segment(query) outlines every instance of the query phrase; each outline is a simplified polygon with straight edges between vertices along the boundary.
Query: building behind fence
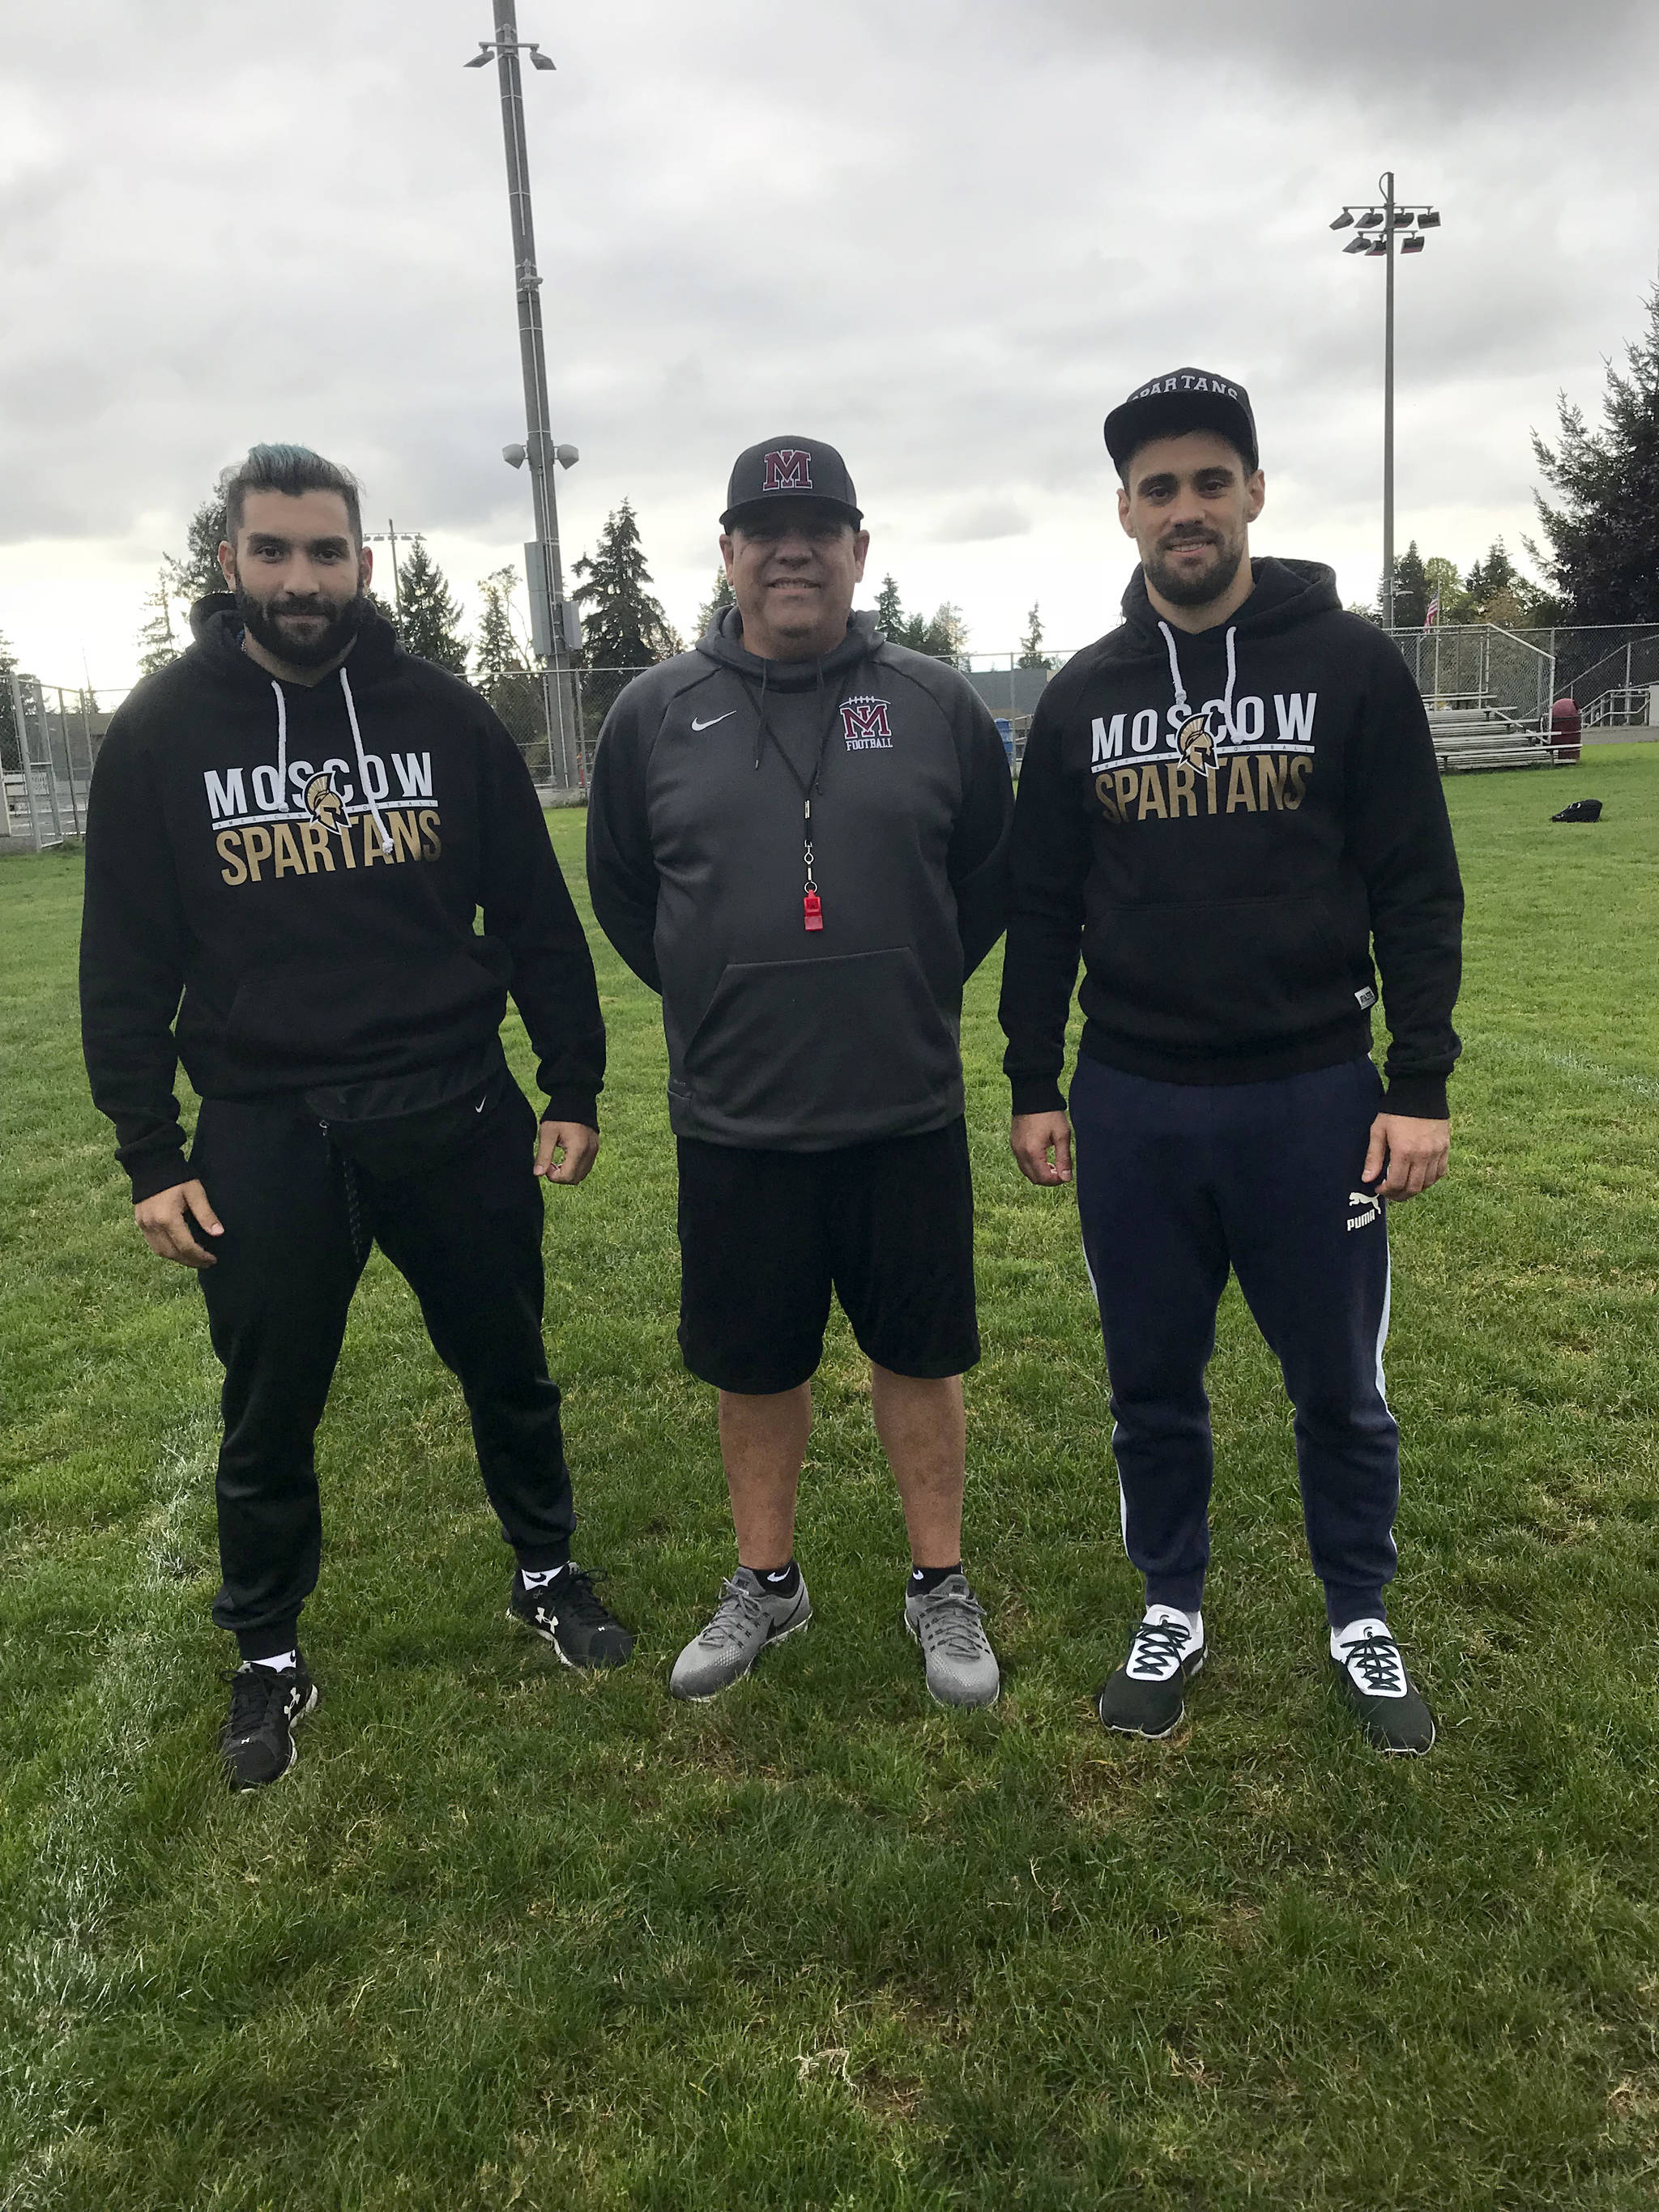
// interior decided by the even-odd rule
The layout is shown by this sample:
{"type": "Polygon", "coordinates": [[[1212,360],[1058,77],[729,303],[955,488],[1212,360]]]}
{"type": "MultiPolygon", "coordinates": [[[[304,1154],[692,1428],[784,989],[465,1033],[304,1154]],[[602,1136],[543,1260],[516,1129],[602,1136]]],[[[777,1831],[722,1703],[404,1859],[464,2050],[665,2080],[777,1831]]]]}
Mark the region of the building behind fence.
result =
{"type": "MultiPolygon", "coordinates": [[[[1571,696],[1581,709],[1584,730],[1659,726],[1659,623],[1504,630],[1491,625],[1455,625],[1392,633],[1432,713],[1486,712],[1522,728],[1547,733],[1553,700],[1571,696]]],[[[0,842],[40,849],[82,834],[92,763],[125,690],[59,686],[14,672],[0,675],[0,842]]],[[[491,690],[489,700],[513,737],[546,802],[580,801],[585,793],[605,714],[639,667],[576,670],[573,677],[578,739],[568,774],[556,773],[560,749],[549,738],[545,687],[532,672],[504,678],[491,690]]],[[[1017,653],[969,655],[962,671],[992,714],[1007,724],[1012,755],[1017,760],[1043,685],[1068,655],[1056,653],[1047,668],[1020,667],[1017,653]]]]}

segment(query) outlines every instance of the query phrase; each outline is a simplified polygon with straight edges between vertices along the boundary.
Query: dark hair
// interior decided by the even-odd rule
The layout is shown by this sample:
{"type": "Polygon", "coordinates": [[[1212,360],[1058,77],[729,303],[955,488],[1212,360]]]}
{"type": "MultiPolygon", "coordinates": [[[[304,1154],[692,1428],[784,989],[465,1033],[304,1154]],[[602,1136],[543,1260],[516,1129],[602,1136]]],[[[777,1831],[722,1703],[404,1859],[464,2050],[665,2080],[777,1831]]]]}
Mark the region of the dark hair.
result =
{"type": "Polygon", "coordinates": [[[360,549],[362,542],[359,488],[352,474],[310,449],[293,444],[262,444],[252,447],[243,462],[222,474],[219,483],[226,507],[226,536],[234,547],[242,520],[245,498],[248,492],[270,490],[294,497],[315,489],[340,494],[344,502],[353,538],[360,549]]]}

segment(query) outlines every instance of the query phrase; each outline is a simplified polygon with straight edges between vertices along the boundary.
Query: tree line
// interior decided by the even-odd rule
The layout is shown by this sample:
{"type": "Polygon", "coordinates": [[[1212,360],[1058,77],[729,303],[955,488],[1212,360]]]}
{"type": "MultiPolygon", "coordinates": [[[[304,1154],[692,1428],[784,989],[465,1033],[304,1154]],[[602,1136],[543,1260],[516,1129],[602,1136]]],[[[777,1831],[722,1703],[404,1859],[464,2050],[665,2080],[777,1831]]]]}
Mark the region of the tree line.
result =
{"type": "MultiPolygon", "coordinates": [[[[1601,422],[1595,426],[1560,393],[1555,442],[1533,433],[1534,454],[1546,489],[1534,495],[1542,547],[1529,537],[1522,542],[1540,575],[1522,572],[1500,538],[1464,573],[1449,558],[1421,556],[1415,540],[1395,562],[1395,626],[1421,628],[1437,593],[1440,623],[1489,622],[1505,628],[1659,623],[1659,286],[1646,296],[1646,334],[1627,345],[1623,368],[1608,362],[1601,422]]],[[[407,648],[473,682],[489,696],[533,672],[532,649],[513,609],[519,572],[504,567],[479,580],[480,613],[475,635],[464,635],[462,605],[422,538],[415,535],[398,568],[394,602],[370,594],[407,648]]],[[[589,673],[589,703],[600,711],[630,672],[684,649],[655,595],[632,503],[625,497],[573,571],[585,635],[577,664],[589,673]]],[[[163,666],[189,643],[187,611],[194,599],[222,588],[216,553],[224,531],[223,501],[212,496],[191,517],[183,552],[163,558],[138,639],[143,672],[163,666]]],[[[887,574],[876,593],[876,626],[892,641],[954,664],[965,661],[969,634],[960,607],[945,601],[929,615],[906,611],[896,580],[887,574]]],[[[1049,668],[1039,608],[1032,605],[1018,659],[1019,667],[1049,668]]],[[[699,635],[733,602],[723,569],[697,617],[699,635]]],[[[1380,621],[1380,606],[1353,609],[1380,621]]]]}

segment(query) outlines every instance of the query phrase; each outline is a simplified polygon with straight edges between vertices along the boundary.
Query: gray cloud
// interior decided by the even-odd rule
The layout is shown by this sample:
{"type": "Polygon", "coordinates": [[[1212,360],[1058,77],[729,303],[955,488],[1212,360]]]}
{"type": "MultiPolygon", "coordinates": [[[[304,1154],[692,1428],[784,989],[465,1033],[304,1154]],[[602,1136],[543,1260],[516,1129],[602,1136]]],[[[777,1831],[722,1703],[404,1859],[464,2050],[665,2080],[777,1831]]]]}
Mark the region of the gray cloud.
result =
{"type": "MultiPolygon", "coordinates": [[[[520,0],[522,21],[560,65],[526,88],[556,422],[584,459],[559,485],[568,556],[629,495],[670,611],[684,628],[707,588],[726,469],[738,447],[784,423],[843,444],[878,537],[911,603],[961,600],[980,645],[1009,646],[1040,592],[1056,637],[1099,629],[1127,566],[1099,427],[1107,405],[1148,373],[1196,357],[1249,381],[1262,422],[1276,542],[1337,560],[1352,592],[1375,575],[1382,272],[1341,255],[1326,222],[1392,161],[1406,191],[1443,206],[1444,231],[1400,276],[1401,526],[1463,561],[1529,514],[1528,425],[1549,423],[1559,385],[1592,402],[1654,269],[1653,166],[1642,144],[1605,129],[1608,87],[1651,72],[1656,31],[1635,7],[1345,9],[1287,0],[1246,9],[1197,0],[1166,17],[1089,0],[865,4],[795,15],[753,0],[629,0],[580,15],[520,0]]],[[[258,436],[302,437],[358,469],[374,513],[429,532],[464,586],[528,534],[527,492],[498,453],[523,428],[494,76],[459,67],[490,21],[487,0],[289,0],[279,38],[204,0],[86,0],[73,11],[11,22],[0,111],[0,629],[58,620],[51,578],[120,577],[130,614],[88,613],[100,666],[128,655],[143,576],[224,463],[258,436]]]]}

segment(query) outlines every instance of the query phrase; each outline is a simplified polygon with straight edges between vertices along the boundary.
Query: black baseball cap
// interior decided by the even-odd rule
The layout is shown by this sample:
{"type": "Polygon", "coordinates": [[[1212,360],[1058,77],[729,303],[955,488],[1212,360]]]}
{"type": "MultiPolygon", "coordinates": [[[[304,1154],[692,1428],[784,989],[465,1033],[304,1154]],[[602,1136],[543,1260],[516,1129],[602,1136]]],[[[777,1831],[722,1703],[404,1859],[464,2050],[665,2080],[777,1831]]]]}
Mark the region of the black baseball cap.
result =
{"type": "Polygon", "coordinates": [[[1105,443],[1121,475],[1136,449],[1155,437],[1177,435],[1194,429],[1213,429],[1233,443],[1247,459],[1252,472],[1260,465],[1256,429],[1249,395],[1237,381],[1191,367],[1176,369],[1140,386],[1106,417],[1104,427],[1105,443]]]}
{"type": "Polygon", "coordinates": [[[797,435],[776,436],[745,449],[734,463],[729,482],[726,509],[720,518],[722,528],[728,529],[749,510],[758,509],[775,498],[809,499],[842,512],[856,529],[863,520],[852,481],[839,451],[824,441],[797,435]]]}

